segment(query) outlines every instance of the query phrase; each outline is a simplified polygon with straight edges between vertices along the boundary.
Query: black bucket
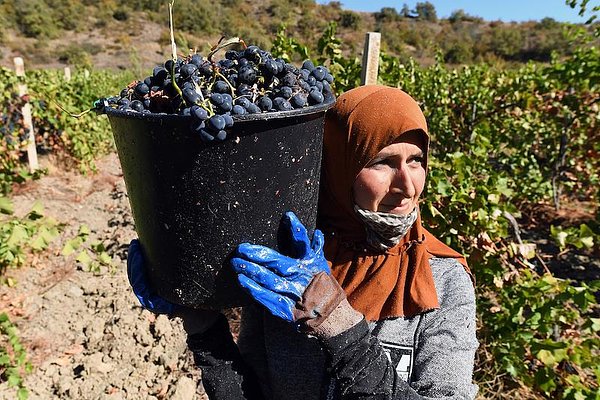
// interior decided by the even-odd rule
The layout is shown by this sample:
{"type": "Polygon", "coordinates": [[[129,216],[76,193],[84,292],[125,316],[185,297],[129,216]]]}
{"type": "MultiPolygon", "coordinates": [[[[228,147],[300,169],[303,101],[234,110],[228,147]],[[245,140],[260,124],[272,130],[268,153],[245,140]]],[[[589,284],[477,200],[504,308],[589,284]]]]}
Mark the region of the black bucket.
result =
{"type": "Polygon", "coordinates": [[[293,210],[311,233],[315,228],[320,171],[324,116],[326,110],[333,105],[334,97],[329,97],[324,104],[298,110],[248,115],[237,118],[227,140],[217,143],[204,143],[189,130],[190,117],[164,114],[144,114],[113,109],[106,110],[113,132],[138,236],[143,247],[149,279],[156,293],[172,302],[190,307],[218,309],[246,304],[248,299],[238,286],[228,261],[231,253],[239,243],[246,242],[275,247],[279,222],[284,212],[293,210]]]}

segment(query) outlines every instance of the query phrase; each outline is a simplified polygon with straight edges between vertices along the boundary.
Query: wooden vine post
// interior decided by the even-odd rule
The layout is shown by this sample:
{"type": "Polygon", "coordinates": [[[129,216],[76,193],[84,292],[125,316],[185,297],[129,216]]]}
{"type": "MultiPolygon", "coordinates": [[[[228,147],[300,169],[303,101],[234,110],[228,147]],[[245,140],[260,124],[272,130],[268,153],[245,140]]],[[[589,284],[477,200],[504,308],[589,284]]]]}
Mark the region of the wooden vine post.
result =
{"type": "Polygon", "coordinates": [[[377,84],[378,75],[379,59],[380,48],[381,34],[377,32],[367,32],[365,36],[365,41],[362,61],[361,84],[364,85],[377,84]]]}
{"type": "Polygon", "coordinates": [[[28,137],[27,154],[30,172],[33,172],[39,169],[35,138],[34,129],[32,121],[31,105],[28,100],[28,91],[25,83],[25,75],[24,62],[21,57],[15,57],[14,62],[16,74],[18,78],[18,94],[25,102],[21,110],[23,119],[24,128],[28,130],[29,134],[28,137]]]}

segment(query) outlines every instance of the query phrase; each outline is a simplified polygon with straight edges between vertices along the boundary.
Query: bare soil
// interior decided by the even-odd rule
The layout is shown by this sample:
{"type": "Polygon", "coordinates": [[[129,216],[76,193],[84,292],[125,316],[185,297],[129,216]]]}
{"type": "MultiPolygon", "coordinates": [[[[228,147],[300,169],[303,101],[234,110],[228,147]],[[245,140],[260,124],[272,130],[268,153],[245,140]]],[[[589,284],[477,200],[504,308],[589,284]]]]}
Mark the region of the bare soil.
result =
{"type": "MultiPolygon", "coordinates": [[[[33,257],[26,267],[7,272],[18,282],[14,287],[0,286],[0,311],[5,311],[17,327],[34,369],[24,380],[32,399],[207,399],[201,384],[201,372],[195,367],[185,342],[186,337],[179,320],[154,315],[140,307],[130,288],[126,274],[126,252],[129,241],[136,237],[117,155],[111,154],[98,161],[99,174],[86,176],[71,172],[64,172],[48,163],[49,174],[18,189],[12,198],[19,215],[25,214],[36,200],[41,200],[46,214],[65,224],[63,233],[48,252],[33,257]],[[114,267],[102,267],[100,271],[92,272],[86,270],[74,260],[60,254],[65,241],[75,236],[83,223],[89,227],[93,237],[102,241],[113,258],[114,267]]],[[[4,383],[0,385],[0,399],[16,399],[16,391],[4,383]]]]}

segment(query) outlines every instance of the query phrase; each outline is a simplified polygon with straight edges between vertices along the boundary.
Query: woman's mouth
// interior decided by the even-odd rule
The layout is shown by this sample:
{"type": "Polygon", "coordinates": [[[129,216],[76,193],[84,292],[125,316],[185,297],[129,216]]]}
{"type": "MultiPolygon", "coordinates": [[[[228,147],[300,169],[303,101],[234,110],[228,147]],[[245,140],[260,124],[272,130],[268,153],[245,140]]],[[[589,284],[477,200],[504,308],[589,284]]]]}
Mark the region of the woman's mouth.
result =
{"type": "Polygon", "coordinates": [[[412,200],[407,199],[399,204],[390,205],[384,204],[379,204],[379,211],[388,213],[397,214],[407,214],[411,212],[413,208],[412,200]]]}

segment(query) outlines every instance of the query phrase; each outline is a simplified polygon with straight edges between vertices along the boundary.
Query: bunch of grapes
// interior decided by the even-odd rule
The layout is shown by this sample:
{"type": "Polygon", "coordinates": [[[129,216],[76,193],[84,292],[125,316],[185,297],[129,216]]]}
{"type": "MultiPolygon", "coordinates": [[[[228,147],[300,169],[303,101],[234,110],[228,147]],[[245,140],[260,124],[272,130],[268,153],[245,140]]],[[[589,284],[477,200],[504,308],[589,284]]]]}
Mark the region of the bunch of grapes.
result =
{"type": "Polygon", "coordinates": [[[14,148],[20,148],[29,138],[29,129],[25,127],[23,116],[21,111],[26,101],[26,99],[20,96],[15,93],[11,93],[11,96],[5,105],[3,112],[0,112],[0,141],[3,141],[14,148]]]}
{"type": "Polygon", "coordinates": [[[240,51],[230,50],[226,51],[225,58],[215,62],[211,56],[204,58],[199,53],[175,60],[169,59],[165,63],[154,68],[151,76],[146,77],[143,81],[134,81],[117,96],[107,100],[107,105],[120,110],[143,113],[161,113],[178,114],[190,117],[190,129],[205,142],[221,141],[227,138],[227,129],[232,127],[235,119],[239,116],[269,112],[288,111],[323,103],[328,98],[333,97],[332,88],[333,77],[325,66],[316,66],[308,59],[299,68],[279,58],[275,58],[268,52],[256,46],[249,46],[240,51]]]}

